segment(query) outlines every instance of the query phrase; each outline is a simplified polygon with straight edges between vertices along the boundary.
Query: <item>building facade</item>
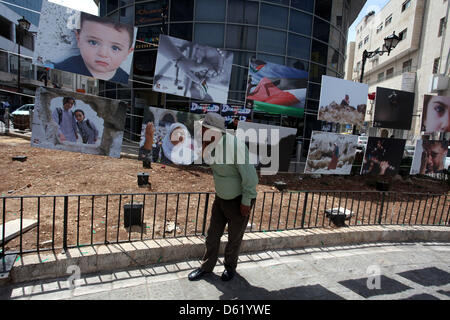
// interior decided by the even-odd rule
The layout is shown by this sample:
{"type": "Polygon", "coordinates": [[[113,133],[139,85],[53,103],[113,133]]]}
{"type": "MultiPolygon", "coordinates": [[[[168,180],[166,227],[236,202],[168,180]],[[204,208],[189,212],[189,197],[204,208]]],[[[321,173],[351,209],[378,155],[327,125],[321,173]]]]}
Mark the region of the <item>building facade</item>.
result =
{"type": "MultiPolygon", "coordinates": [[[[234,53],[228,104],[244,106],[249,61],[251,57],[304,70],[309,72],[305,118],[299,119],[281,115],[255,114],[253,121],[298,128],[298,136],[308,144],[312,129],[320,129],[320,123],[317,119],[322,75],[343,78],[348,28],[364,5],[365,1],[341,0],[194,0],[165,0],[143,1],[121,0],[98,0],[100,15],[110,17],[120,22],[131,23],[138,27],[137,41],[134,56],[134,64],[132,76],[128,86],[124,86],[102,81],[100,83],[100,94],[107,97],[128,100],[133,107],[144,106],[156,106],[187,111],[191,100],[178,96],[159,94],[151,90],[155,68],[159,37],[161,33],[201,44],[224,49],[234,53]]],[[[132,112],[139,113],[139,109],[132,112]]]]}
{"type": "MultiPolygon", "coordinates": [[[[389,130],[389,135],[393,134],[399,138],[406,138],[412,144],[421,137],[421,120],[424,96],[428,94],[448,96],[450,92],[449,86],[432,87],[432,78],[439,78],[441,83],[449,80],[450,36],[446,28],[449,14],[449,0],[391,0],[376,14],[369,14],[357,25],[355,43],[349,46],[350,51],[354,45],[353,52],[347,52],[349,58],[346,79],[356,81],[360,80],[362,64],[363,51],[375,51],[383,48],[384,38],[394,33],[402,39],[397,46],[390,54],[377,55],[366,62],[363,81],[369,85],[369,92],[376,92],[377,86],[382,87],[415,92],[415,99],[412,126],[410,131],[394,130],[389,130]]],[[[370,124],[373,119],[373,109],[370,101],[366,119],[370,124]]],[[[378,129],[371,129],[370,135],[376,135],[380,133],[378,129]]]]}

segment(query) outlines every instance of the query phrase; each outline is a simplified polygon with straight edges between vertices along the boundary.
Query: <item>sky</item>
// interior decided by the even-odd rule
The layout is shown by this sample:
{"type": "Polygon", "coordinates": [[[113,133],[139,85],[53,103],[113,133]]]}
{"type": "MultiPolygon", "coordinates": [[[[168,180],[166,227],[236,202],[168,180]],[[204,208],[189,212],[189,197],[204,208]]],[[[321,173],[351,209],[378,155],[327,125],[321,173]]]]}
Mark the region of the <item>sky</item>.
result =
{"type": "Polygon", "coordinates": [[[51,2],[64,6],[81,11],[83,11],[94,15],[98,15],[98,8],[94,1],[92,0],[79,0],[75,1],[71,0],[48,0],[51,2]]]}
{"type": "Polygon", "coordinates": [[[388,0],[367,0],[366,4],[365,4],[357,18],[354,22],[349,29],[348,38],[348,42],[355,41],[356,35],[356,26],[364,17],[367,13],[373,10],[376,14],[377,13],[390,1],[388,0]]]}

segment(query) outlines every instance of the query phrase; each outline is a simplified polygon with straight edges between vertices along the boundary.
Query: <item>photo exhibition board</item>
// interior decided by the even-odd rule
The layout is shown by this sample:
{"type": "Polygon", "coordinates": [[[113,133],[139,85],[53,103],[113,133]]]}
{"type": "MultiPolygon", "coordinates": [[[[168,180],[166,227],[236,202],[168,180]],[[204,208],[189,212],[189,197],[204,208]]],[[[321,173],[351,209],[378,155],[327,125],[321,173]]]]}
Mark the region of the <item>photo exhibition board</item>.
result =
{"type": "Polygon", "coordinates": [[[36,39],[36,45],[33,58],[33,63],[39,66],[78,74],[103,80],[125,84],[127,85],[132,65],[137,28],[131,25],[120,23],[105,17],[100,17],[66,7],[44,0],[40,17],[39,29],[36,39]]]}
{"type": "Polygon", "coordinates": [[[358,136],[354,135],[329,133],[317,131],[313,131],[309,148],[305,169],[305,174],[330,174],[349,175],[355,158],[358,136]]]}
{"type": "Polygon", "coordinates": [[[442,96],[424,95],[424,99],[422,117],[422,127],[421,131],[425,133],[442,132],[450,132],[450,96],[442,96]]]}
{"type": "Polygon", "coordinates": [[[205,104],[192,102],[191,104],[190,111],[197,114],[205,114],[211,112],[219,113],[221,115],[225,118],[225,126],[232,122],[235,117],[239,117],[239,121],[246,121],[247,119],[251,119],[252,110],[241,106],[228,105],[222,104],[205,104]]]}
{"type": "Polygon", "coordinates": [[[444,172],[445,168],[445,160],[449,151],[448,149],[449,143],[448,141],[432,140],[418,140],[415,147],[414,155],[411,167],[410,173],[411,175],[422,174],[427,174],[440,173],[444,172]]]}
{"type": "Polygon", "coordinates": [[[240,140],[245,140],[250,153],[256,156],[256,169],[272,167],[277,167],[277,172],[289,172],[291,156],[295,145],[297,129],[250,122],[246,122],[240,121],[238,125],[237,135],[240,140]],[[256,132],[256,141],[252,141],[247,137],[239,137],[239,130],[245,134],[249,133],[250,129],[256,132]],[[264,163],[265,161],[261,159],[267,150],[268,158],[272,157],[273,161],[278,161],[278,165],[271,163],[264,163]],[[278,155],[272,155],[272,150],[278,150],[278,155]]]}
{"type": "Polygon", "coordinates": [[[375,137],[369,137],[366,147],[366,149],[363,160],[363,164],[361,170],[361,174],[380,175],[387,175],[394,176],[399,172],[400,166],[403,156],[406,140],[402,139],[385,138],[375,137]]]}
{"type": "Polygon", "coordinates": [[[328,76],[322,76],[321,92],[319,105],[318,120],[343,124],[349,124],[357,126],[363,126],[365,117],[368,97],[368,86],[369,85],[328,76]]]}
{"type": "Polygon", "coordinates": [[[205,101],[225,104],[227,103],[233,57],[231,52],[198,44],[166,35],[161,35],[159,41],[153,88],[154,91],[205,101]]]}
{"type": "Polygon", "coordinates": [[[415,95],[414,93],[400,90],[378,87],[377,88],[376,93],[374,117],[373,122],[373,127],[380,128],[386,128],[406,130],[410,130],[412,121],[413,112],[415,95]]]}
{"type": "Polygon", "coordinates": [[[270,113],[281,114],[302,118],[304,114],[308,79],[308,72],[303,69],[299,69],[255,59],[250,59],[246,96],[246,106],[252,108],[256,111],[262,111],[270,113]]]}
{"type": "Polygon", "coordinates": [[[118,100],[113,100],[96,96],[88,95],[48,88],[39,88],[36,92],[32,126],[31,146],[43,148],[107,156],[119,158],[121,151],[126,115],[126,104],[118,100]]]}
{"type": "Polygon", "coordinates": [[[137,159],[166,164],[189,165],[194,163],[201,155],[201,146],[196,146],[194,136],[194,122],[203,119],[203,115],[196,114],[192,113],[153,107],[146,107],[144,110],[144,116],[142,126],[139,156],[137,159]],[[150,134],[146,131],[149,123],[152,123],[154,128],[153,143],[149,151],[144,148],[146,140],[151,140],[150,134]],[[172,142],[181,138],[182,142],[175,145],[172,142]]]}

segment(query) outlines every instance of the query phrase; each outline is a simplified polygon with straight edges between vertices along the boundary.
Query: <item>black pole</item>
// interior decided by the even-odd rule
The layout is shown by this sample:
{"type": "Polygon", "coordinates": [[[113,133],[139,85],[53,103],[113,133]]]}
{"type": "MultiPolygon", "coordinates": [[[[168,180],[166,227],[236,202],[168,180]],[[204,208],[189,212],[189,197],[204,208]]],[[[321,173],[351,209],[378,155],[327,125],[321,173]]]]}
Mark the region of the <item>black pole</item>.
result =
{"type": "Polygon", "coordinates": [[[20,96],[21,91],[20,80],[21,68],[20,55],[21,37],[21,33],[20,24],[17,29],[18,55],[18,62],[17,81],[17,88],[19,103],[19,108],[21,104],[21,94],[20,96]]]}

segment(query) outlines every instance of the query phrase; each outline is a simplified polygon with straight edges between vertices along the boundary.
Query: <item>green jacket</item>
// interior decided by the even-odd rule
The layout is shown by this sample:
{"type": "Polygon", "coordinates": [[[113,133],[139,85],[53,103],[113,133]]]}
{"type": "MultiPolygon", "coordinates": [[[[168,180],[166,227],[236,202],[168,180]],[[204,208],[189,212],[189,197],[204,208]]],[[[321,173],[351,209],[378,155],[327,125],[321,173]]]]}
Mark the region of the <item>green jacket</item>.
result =
{"type": "Polygon", "coordinates": [[[225,200],[230,200],[242,195],[242,199],[241,203],[246,206],[250,206],[251,200],[257,197],[256,187],[258,183],[258,178],[254,164],[249,164],[249,152],[244,142],[240,141],[234,136],[228,133],[223,135],[211,153],[210,163],[209,164],[213,172],[216,194],[221,198],[225,200]]]}

